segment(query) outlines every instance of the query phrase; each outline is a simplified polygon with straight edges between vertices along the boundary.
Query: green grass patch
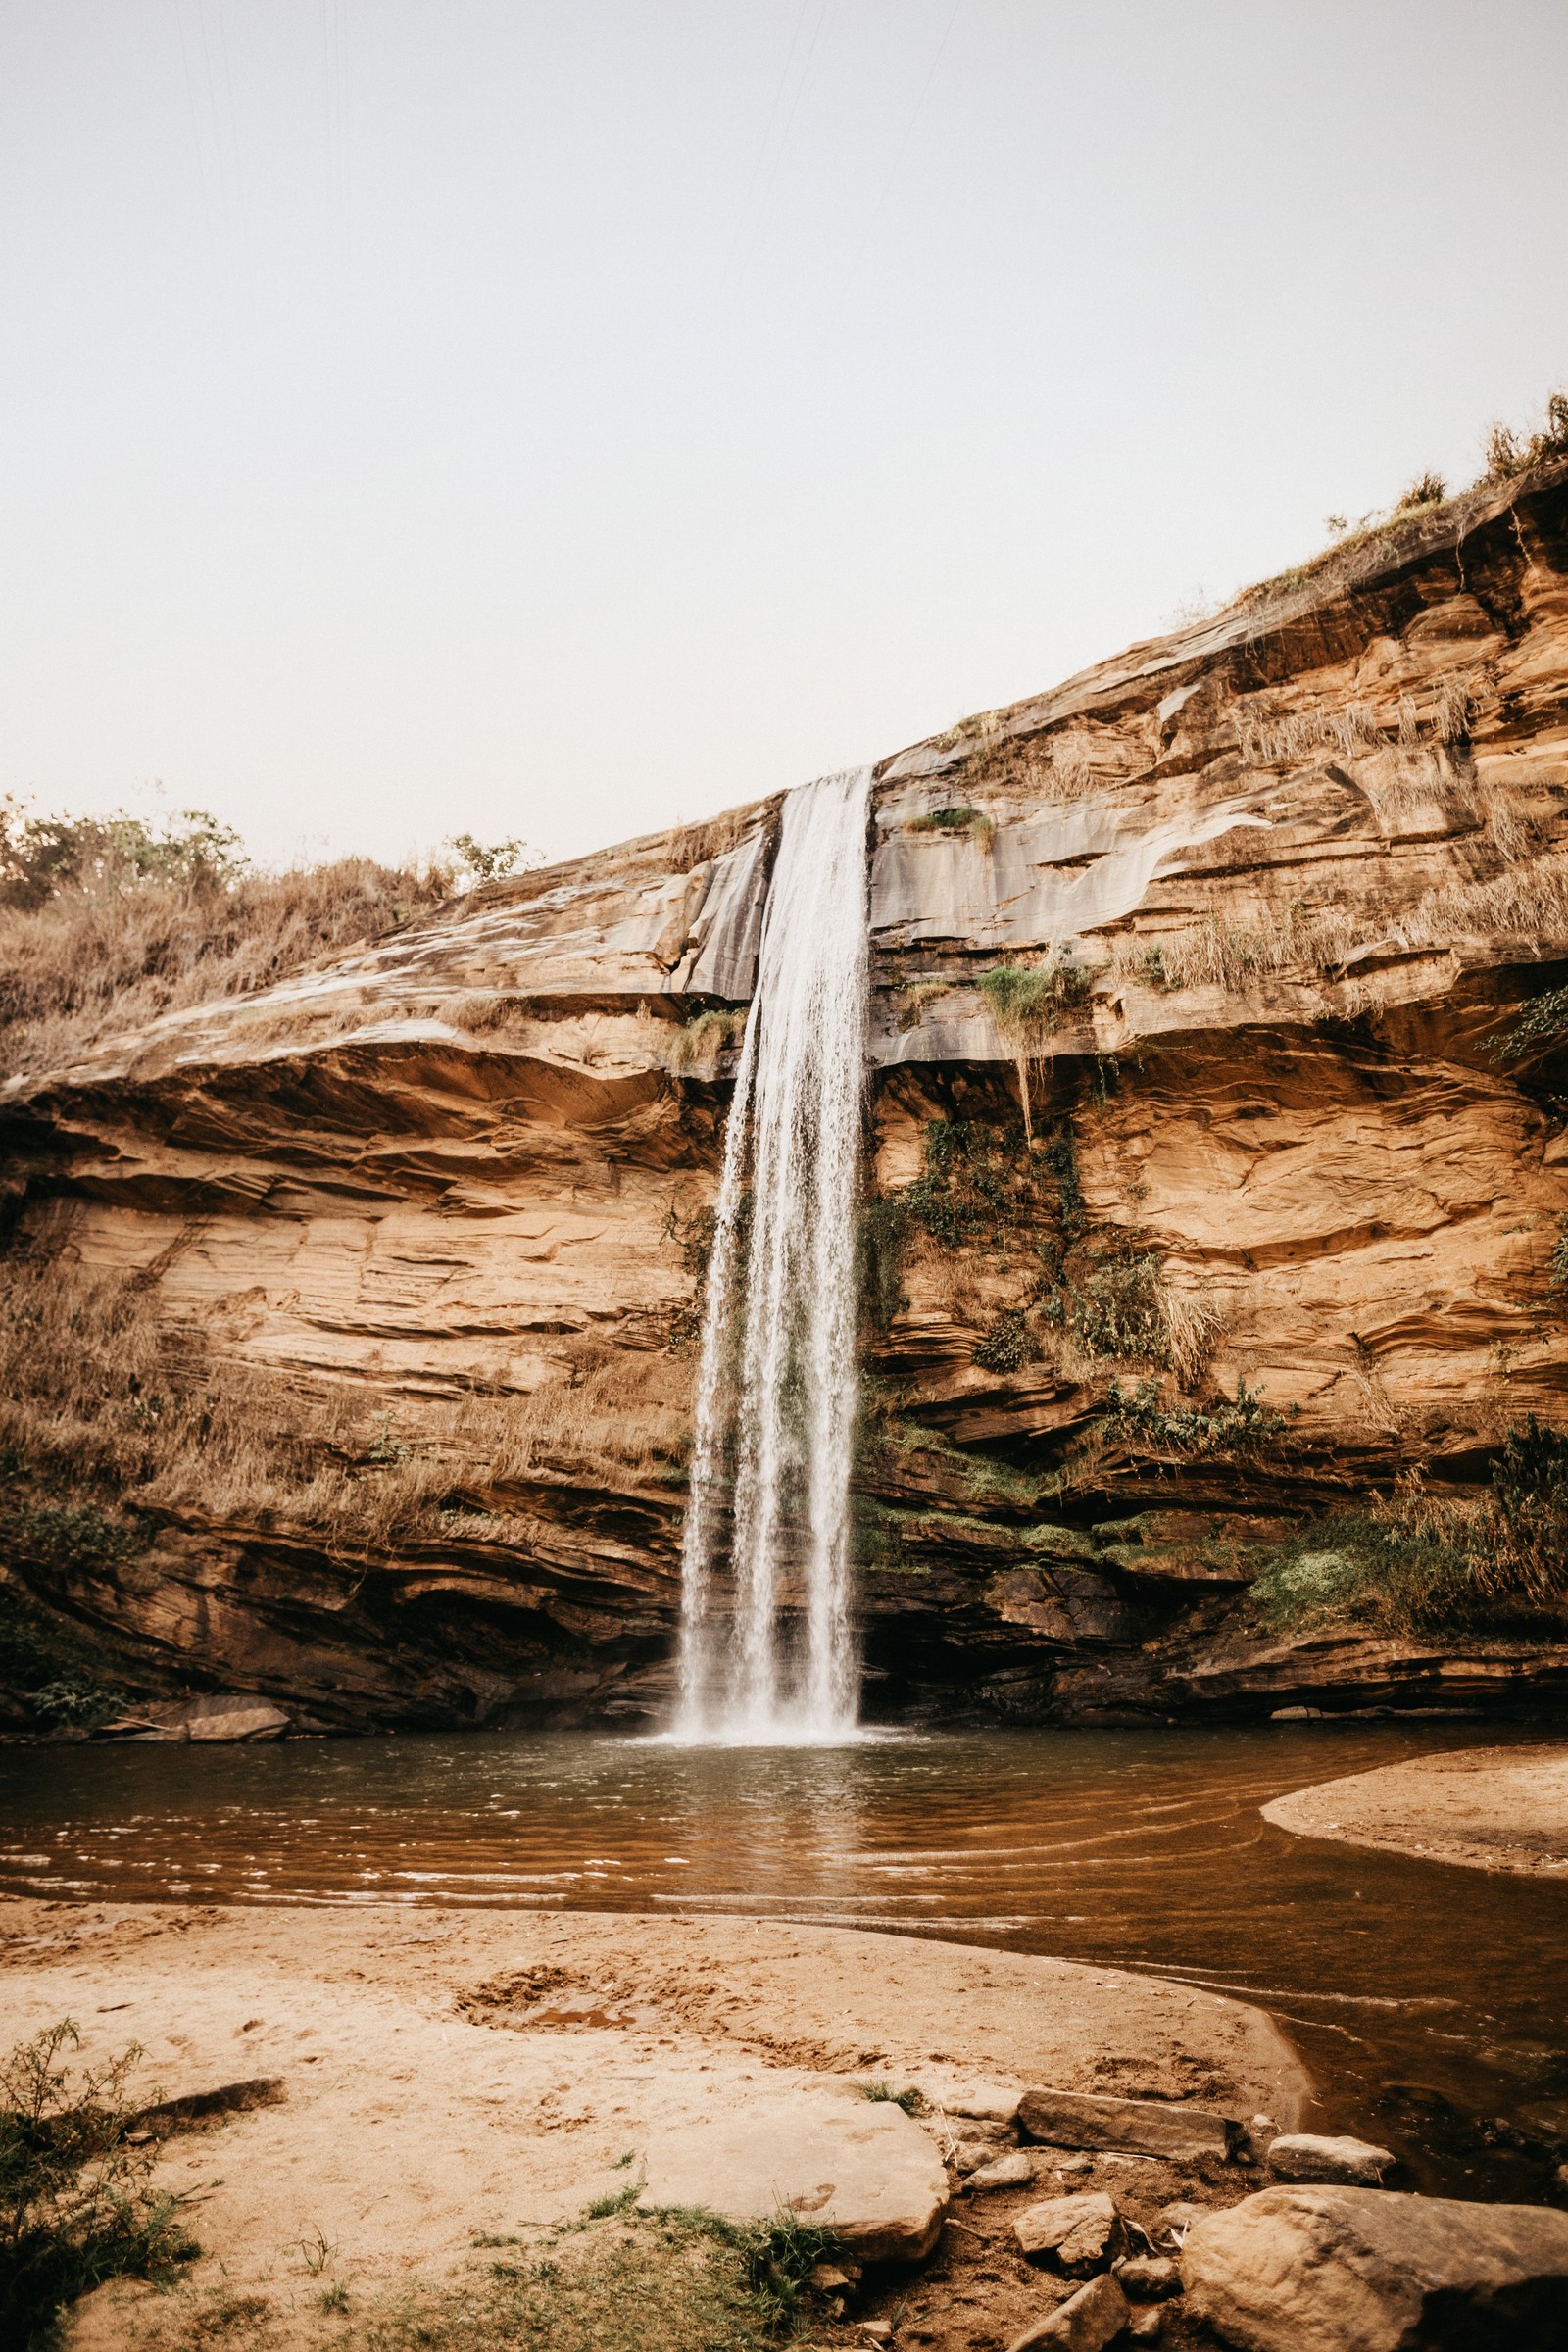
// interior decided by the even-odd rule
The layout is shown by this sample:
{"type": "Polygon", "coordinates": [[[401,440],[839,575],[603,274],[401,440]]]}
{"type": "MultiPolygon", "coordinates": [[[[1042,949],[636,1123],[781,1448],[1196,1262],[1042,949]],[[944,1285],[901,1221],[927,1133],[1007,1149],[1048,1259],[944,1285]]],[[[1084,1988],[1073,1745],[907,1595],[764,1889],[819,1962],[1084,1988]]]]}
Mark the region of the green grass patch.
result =
{"type": "Polygon", "coordinates": [[[1266,1553],[1251,1598],[1266,1620],[1284,1631],[1343,1620],[1404,1633],[1528,1629],[1559,1631],[1568,1601],[1568,1437],[1540,1423],[1532,1414],[1522,1429],[1510,1429],[1494,1464],[1490,1491],[1476,1497],[1436,1498],[1413,1487],[1360,1510],[1338,1513],[1298,1531],[1266,1553]]]}
{"type": "Polygon", "coordinates": [[[333,2334],[330,2342],[361,2352],[767,2352],[797,2333],[811,2310],[810,2270],[832,2250],[828,2234],[788,2218],[743,2227],[703,2212],[677,2209],[611,2220],[551,2235],[520,2260],[492,2262],[458,2284],[435,2290],[412,2290],[333,2334]]]}

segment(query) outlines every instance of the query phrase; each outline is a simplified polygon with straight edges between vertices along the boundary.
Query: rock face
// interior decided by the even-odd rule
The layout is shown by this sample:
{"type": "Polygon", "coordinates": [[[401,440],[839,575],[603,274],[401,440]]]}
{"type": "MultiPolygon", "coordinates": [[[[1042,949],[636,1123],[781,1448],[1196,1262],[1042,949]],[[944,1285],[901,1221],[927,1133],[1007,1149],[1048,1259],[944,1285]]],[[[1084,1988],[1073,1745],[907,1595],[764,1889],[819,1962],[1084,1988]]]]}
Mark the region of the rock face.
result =
{"type": "Polygon", "coordinates": [[[1492,2344],[1516,2352],[1552,2352],[1568,2331],[1568,2217],[1544,2208],[1467,2204],[1363,2188],[1272,2188],[1194,2225],[1180,2257],[1190,2303],[1226,2342],[1249,2352],[1419,2352],[1419,2348],[1492,2344]]]}
{"type": "MultiPolygon", "coordinates": [[[[1552,1270],[1568,1157],[1550,1057],[1501,1050],[1529,1004],[1568,976],[1568,467],[1559,466],[1415,518],[1368,549],[880,765],[871,837],[873,1156],[864,1358],[876,1381],[858,1482],[860,1595],[878,1712],[1100,1720],[1368,1707],[1503,1707],[1568,1691],[1568,1630],[1547,1625],[1438,1637],[1340,1625],[1277,1630],[1250,1601],[1260,1551],[1284,1527],[1421,1471],[1437,1498],[1474,1494],[1506,1426],[1563,1411],[1568,1350],[1552,1270]],[[1042,974],[1029,1019],[1000,1027],[985,975],[1009,962],[1042,974]]],[[[227,1382],[276,1457],[266,1475],[130,1465],[100,1528],[28,1497],[4,1524],[10,1592],[44,1631],[65,1626],[123,1690],[244,1692],[315,1726],[646,1718],[668,1697],[694,1326],[738,1009],[750,994],[778,805],[480,889],[425,921],[313,969],[13,1074],[0,1097],[10,1189],[10,1258],[116,1285],[156,1327],[172,1378],[227,1382]]]]}

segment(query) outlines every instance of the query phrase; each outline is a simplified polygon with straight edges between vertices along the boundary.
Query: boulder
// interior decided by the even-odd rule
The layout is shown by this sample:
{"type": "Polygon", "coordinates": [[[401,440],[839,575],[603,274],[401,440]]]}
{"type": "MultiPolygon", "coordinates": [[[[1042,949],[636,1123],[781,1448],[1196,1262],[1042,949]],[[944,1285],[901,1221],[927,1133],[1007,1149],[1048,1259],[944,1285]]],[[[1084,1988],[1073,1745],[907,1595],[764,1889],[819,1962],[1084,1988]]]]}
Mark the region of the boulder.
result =
{"type": "Polygon", "coordinates": [[[646,2206],[701,2206],[737,2222],[765,2220],[786,2211],[830,2232],[838,2246],[860,2261],[920,2260],[936,2243],[950,2200],[947,2172],[929,2136],[893,2102],[876,2102],[805,2088],[792,2092],[760,2093],[739,2110],[682,2122],[679,2130],[652,2136],[643,2151],[646,2179],[640,2201],[646,2206]]]}
{"type": "Polygon", "coordinates": [[[195,1698],[139,1705],[105,1727],[105,1737],[146,1741],[252,1741],[279,1738],[292,1728],[291,1718],[284,1710],[254,1694],[203,1694],[195,1698]]]}
{"type": "Polygon", "coordinates": [[[1122,2247],[1123,2232],[1117,2201],[1107,2192],[1084,2191],[1043,2200],[1026,2208],[1014,2219],[1014,2232],[1021,2251],[1031,2259],[1052,2257],[1065,2274],[1082,2276],[1105,2268],[1122,2247]]]}
{"type": "Polygon", "coordinates": [[[192,1741],[255,1741],[279,1738],[290,1729],[290,1719],[284,1711],[265,1701],[250,1700],[240,1704],[216,1706],[186,1718],[187,1737],[192,1741]]]}
{"type": "Polygon", "coordinates": [[[988,2190],[1030,2184],[1034,2179],[1034,2166],[1027,2151],[1018,2149],[1009,2151],[977,2168],[969,2175],[967,2184],[970,2189],[988,2190]]]}
{"type": "Polygon", "coordinates": [[[1205,2157],[1229,2158],[1240,2139],[1240,2124],[1213,2111],[1183,2102],[1138,2100],[1043,2088],[1028,2088],[1019,2099],[1018,2120],[1031,2139],[1077,2149],[1104,2149],[1146,2154],[1183,2163],[1205,2157]]]}
{"type": "Polygon", "coordinates": [[[1113,2277],[1102,2273],[1012,2341],[1007,2352],[1035,2352],[1036,2347],[1058,2347],[1060,2352],[1102,2352],[1126,2328],[1130,2316],[1126,2298],[1113,2277]]]}
{"type": "Polygon", "coordinates": [[[1296,2182],[1328,2182],[1375,2187],[1381,2186],[1384,2176],[1397,2161],[1389,2149],[1348,2136],[1324,2136],[1302,2133],[1276,2135],[1268,2144],[1265,2157],[1269,2171],[1282,2180],[1296,2182]]]}
{"type": "Polygon", "coordinates": [[[1505,2352],[1559,2352],[1568,2335],[1568,2216],[1543,2207],[1489,2205],[1351,2187],[1300,2185],[1272,2187],[1198,2222],[1187,2235],[1180,2264],[1192,2310],[1240,2352],[1417,2352],[1417,2347],[1494,2346],[1505,2352]]]}

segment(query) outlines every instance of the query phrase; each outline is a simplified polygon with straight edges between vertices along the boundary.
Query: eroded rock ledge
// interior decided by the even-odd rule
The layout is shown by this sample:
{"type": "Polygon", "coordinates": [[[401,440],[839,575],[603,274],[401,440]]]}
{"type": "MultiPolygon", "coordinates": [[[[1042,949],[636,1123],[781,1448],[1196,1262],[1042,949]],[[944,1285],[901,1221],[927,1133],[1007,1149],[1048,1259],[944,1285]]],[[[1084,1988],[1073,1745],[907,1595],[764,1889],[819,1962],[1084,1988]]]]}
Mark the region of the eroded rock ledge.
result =
{"type": "MultiPolygon", "coordinates": [[[[1553,1036],[1511,1057],[1498,1047],[1568,966],[1568,466],[1424,515],[1367,554],[883,761],[874,793],[869,1399],[858,1505],[870,1702],[879,1712],[1136,1720],[1294,1707],[1542,1708],[1568,1693],[1568,1629],[1548,1607],[1453,1631],[1283,1622],[1258,1603],[1257,1569],[1286,1530],[1420,1477],[1437,1499],[1476,1494],[1506,1428],[1562,1414],[1568,1352],[1551,1260],[1568,1196],[1553,1036]],[[1000,1029],[984,975],[1008,962],[1046,974],[1032,1027],[1000,1029]],[[1037,1149],[1018,1130],[1024,1083],[1037,1149]]],[[[183,1011],[5,1084],[12,1267],[51,1268],[44,1292],[93,1298],[50,1344],[85,1353],[117,1282],[175,1393],[199,1381],[206,1474],[148,1446],[110,1499],[62,1496],[16,1464],[6,1573],[38,1656],[87,1657],[123,1691],[253,1690],[318,1727],[647,1715],[667,1695],[694,1314],[735,1025],[750,989],[778,804],[480,889],[427,920],[271,988],[183,1011]]]]}

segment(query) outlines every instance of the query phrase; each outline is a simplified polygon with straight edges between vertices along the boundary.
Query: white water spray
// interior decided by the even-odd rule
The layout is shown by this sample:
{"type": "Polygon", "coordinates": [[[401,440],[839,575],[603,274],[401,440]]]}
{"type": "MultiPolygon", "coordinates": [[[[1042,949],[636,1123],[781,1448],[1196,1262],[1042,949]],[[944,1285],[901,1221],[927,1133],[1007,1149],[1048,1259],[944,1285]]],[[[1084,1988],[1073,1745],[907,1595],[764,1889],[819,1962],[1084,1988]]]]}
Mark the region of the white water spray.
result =
{"type": "Polygon", "coordinates": [[[870,769],[825,777],[788,796],[728,1124],[707,1287],[690,1497],[684,1536],[678,1739],[748,1743],[830,1741],[853,1733],[858,1705],[858,1661],[849,1603],[849,1496],[856,1402],[856,1195],[860,1137],[867,977],[866,835],[870,769]],[[725,1536],[734,1595],[728,1612],[716,1606],[725,1536]]]}

